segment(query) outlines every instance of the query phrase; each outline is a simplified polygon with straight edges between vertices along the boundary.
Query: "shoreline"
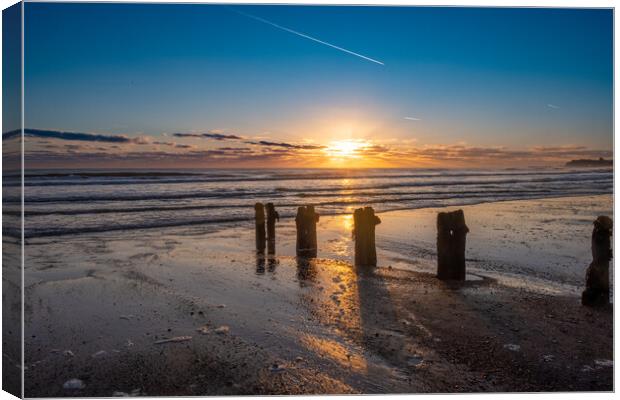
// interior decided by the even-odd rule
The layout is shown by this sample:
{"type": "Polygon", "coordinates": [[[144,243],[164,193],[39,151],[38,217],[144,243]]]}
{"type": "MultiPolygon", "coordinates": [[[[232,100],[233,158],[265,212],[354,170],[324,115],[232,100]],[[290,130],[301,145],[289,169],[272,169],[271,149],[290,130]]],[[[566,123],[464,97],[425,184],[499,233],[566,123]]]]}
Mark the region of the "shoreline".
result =
{"type": "MultiPolygon", "coordinates": [[[[176,223],[162,223],[158,225],[146,226],[129,226],[110,228],[103,230],[99,228],[77,228],[73,231],[63,232],[52,231],[33,234],[25,234],[24,239],[35,239],[53,237],[59,237],[86,234],[104,234],[110,232],[116,233],[125,231],[132,232],[145,230],[181,228],[187,227],[207,225],[212,226],[222,225],[222,229],[234,226],[241,227],[245,223],[253,222],[253,217],[231,217],[218,220],[201,220],[189,222],[185,221],[176,223]]],[[[426,205],[418,207],[410,207],[396,208],[380,211],[375,211],[377,215],[401,211],[408,211],[423,210],[445,208],[455,208],[498,203],[571,198],[578,198],[600,196],[613,196],[613,194],[598,193],[594,194],[580,194],[540,196],[533,196],[525,198],[515,199],[514,198],[464,202],[458,202],[448,205],[426,205]]],[[[349,206],[346,211],[320,214],[325,217],[337,217],[351,214],[354,208],[363,206],[361,203],[355,206],[349,206]]],[[[294,220],[295,216],[292,214],[284,214],[279,218],[284,221],[289,220],[294,220]]],[[[223,206],[219,207],[209,206],[198,206],[190,209],[201,209],[224,208],[232,206],[223,206]]],[[[22,235],[15,235],[11,232],[7,230],[3,235],[7,237],[20,239],[22,235]]],[[[278,207],[284,207],[296,209],[297,205],[287,205],[283,206],[275,204],[278,207]]],[[[250,209],[253,205],[244,205],[243,207],[239,206],[233,208],[246,208],[250,209]]],[[[369,200],[368,205],[378,204],[369,200]]],[[[83,212],[83,214],[99,214],[93,211],[92,213],[83,212]]],[[[149,212],[149,208],[145,208],[143,212],[149,212]]],[[[59,215],[64,215],[60,211],[59,215]]]]}
{"type": "Polygon", "coordinates": [[[544,200],[520,200],[510,204],[489,203],[463,207],[469,228],[467,263],[471,279],[461,283],[444,283],[433,277],[434,208],[380,213],[383,223],[377,227],[378,269],[368,275],[351,266],[350,221],[342,215],[319,220],[319,259],[296,259],[294,224],[285,220],[278,225],[276,256],[255,257],[253,230],[239,225],[215,231],[196,228],[140,231],[120,238],[105,234],[33,240],[26,256],[34,262],[26,272],[26,396],[110,396],[122,394],[175,395],[203,394],[398,393],[612,390],[612,306],[598,310],[581,307],[576,289],[583,282],[589,250],[590,213],[612,206],[610,195],[544,200]],[[530,235],[546,242],[529,249],[514,239],[530,235]],[[64,382],[79,378],[86,386],[82,389],[63,389],[64,382]],[[519,220],[526,229],[494,229],[519,220]],[[527,266],[542,277],[539,283],[529,278],[527,266]],[[192,339],[160,344],[156,342],[188,336],[192,339]],[[507,279],[506,273],[516,273],[518,280],[507,279]],[[489,236],[497,239],[496,246],[489,246],[489,236]],[[514,260],[525,250],[526,260],[514,260]],[[575,242],[582,231],[586,237],[575,242]]]}

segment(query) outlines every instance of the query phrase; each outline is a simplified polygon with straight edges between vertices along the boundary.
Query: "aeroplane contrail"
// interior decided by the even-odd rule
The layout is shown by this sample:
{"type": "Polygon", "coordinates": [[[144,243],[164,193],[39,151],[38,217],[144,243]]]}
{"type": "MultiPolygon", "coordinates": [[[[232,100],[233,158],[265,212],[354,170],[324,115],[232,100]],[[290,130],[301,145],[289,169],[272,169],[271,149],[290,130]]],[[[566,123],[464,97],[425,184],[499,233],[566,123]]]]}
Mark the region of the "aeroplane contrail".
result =
{"type": "Polygon", "coordinates": [[[313,37],[286,27],[282,26],[270,21],[257,16],[240,11],[239,10],[231,9],[233,11],[237,13],[247,17],[272,26],[285,31],[322,44],[344,52],[372,62],[381,65],[386,65],[382,62],[363,55],[332,44],[313,37]]]}

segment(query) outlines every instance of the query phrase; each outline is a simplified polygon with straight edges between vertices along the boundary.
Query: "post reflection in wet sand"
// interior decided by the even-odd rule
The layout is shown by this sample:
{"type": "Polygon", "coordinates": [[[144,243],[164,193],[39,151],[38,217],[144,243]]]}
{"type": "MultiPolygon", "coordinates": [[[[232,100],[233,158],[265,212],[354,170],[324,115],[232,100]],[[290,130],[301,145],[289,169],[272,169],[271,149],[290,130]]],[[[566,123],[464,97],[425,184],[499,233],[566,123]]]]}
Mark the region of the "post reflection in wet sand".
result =
{"type": "Polygon", "coordinates": [[[304,332],[301,337],[301,342],[308,350],[322,358],[334,363],[341,368],[347,368],[363,375],[367,375],[369,362],[367,358],[367,353],[363,350],[362,335],[362,330],[357,273],[347,263],[331,260],[297,257],[297,275],[300,287],[306,287],[310,289],[311,293],[302,294],[306,306],[312,315],[316,316],[324,327],[328,328],[328,334],[319,335],[312,332],[304,332]]]}
{"type": "MultiPolygon", "coordinates": [[[[349,263],[334,260],[297,258],[297,270],[300,285],[315,288],[312,292],[313,302],[305,301],[312,314],[318,316],[322,325],[329,328],[329,334],[318,335],[311,332],[303,332],[301,343],[310,351],[318,356],[369,380],[373,385],[388,386],[408,373],[408,363],[417,353],[413,344],[402,335],[398,313],[392,301],[389,285],[382,273],[374,267],[355,267],[349,263]],[[369,346],[373,348],[375,352],[368,352],[369,346]]],[[[352,215],[341,215],[337,226],[343,238],[352,235],[353,223],[352,215]]],[[[346,259],[352,257],[352,246],[341,247],[341,255],[346,259]]]]}
{"type": "Polygon", "coordinates": [[[256,274],[261,275],[265,273],[265,258],[264,254],[257,252],[256,255],[256,274]]]}
{"type": "Polygon", "coordinates": [[[277,265],[279,265],[279,261],[274,255],[270,255],[267,259],[267,268],[268,272],[273,273],[275,272],[277,265]]]}
{"type": "Polygon", "coordinates": [[[299,285],[303,287],[309,283],[314,281],[317,274],[316,267],[316,260],[313,258],[300,257],[296,257],[297,271],[297,277],[299,281],[299,285]]]}
{"type": "Polygon", "coordinates": [[[267,256],[261,253],[256,253],[256,274],[260,275],[264,274],[266,270],[271,273],[275,272],[278,265],[279,265],[279,261],[276,256],[271,255],[267,256]]]}

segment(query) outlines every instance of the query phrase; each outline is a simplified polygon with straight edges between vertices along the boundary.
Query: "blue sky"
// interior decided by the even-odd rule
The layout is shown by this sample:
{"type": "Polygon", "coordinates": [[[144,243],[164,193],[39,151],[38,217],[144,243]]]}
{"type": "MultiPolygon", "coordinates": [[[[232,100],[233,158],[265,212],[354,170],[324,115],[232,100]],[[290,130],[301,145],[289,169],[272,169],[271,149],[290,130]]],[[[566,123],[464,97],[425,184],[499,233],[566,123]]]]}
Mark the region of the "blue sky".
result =
{"type": "MultiPolygon", "coordinates": [[[[247,138],[292,143],[312,143],[328,147],[333,143],[351,143],[355,154],[380,146],[405,154],[408,149],[461,147],[530,151],[534,148],[567,147],[610,154],[613,137],[612,10],[466,8],[255,6],[26,3],[25,30],[26,127],[40,129],[152,138],[155,142],[166,140],[174,133],[221,132],[247,138]],[[381,65],[284,30],[247,15],[251,15],[379,61],[381,65]]],[[[174,142],[212,151],[223,145],[222,140],[179,138],[174,142]]],[[[240,148],[252,148],[252,144],[244,142],[240,148]]],[[[133,151],[148,153],[152,148],[133,151]]]]}

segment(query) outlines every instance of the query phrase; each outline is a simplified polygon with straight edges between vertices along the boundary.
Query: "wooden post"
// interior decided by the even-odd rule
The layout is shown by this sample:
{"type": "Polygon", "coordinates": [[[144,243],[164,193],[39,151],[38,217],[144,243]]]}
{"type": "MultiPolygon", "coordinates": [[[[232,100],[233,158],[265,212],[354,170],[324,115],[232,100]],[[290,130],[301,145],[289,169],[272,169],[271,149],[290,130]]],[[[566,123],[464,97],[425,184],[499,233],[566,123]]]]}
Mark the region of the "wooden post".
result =
{"type": "Polygon", "coordinates": [[[296,218],[297,238],[297,246],[296,244],[297,255],[303,257],[317,257],[317,237],[316,224],[319,220],[319,214],[314,211],[314,206],[309,206],[304,206],[298,207],[296,218]]]}
{"type": "Polygon", "coordinates": [[[611,242],[610,238],[612,234],[613,222],[608,216],[599,216],[594,222],[594,227],[591,242],[591,247],[593,260],[586,272],[586,288],[582,294],[582,304],[588,306],[600,306],[609,304],[609,263],[612,257],[611,242]]]}
{"type": "Polygon", "coordinates": [[[256,238],[256,251],[259,253],[264,253],[265,249],[265,218],[264,207],[262,203],[256,203],[254,207],[255,207],[255,216],[256,238]]]}
{"type": "Polygon", "coordinates": [[[316,226],[319,220],[319,214],[315,212],[315,209],[313,205],[308,205],[307,210],[308,238],[308,242],[309,252],[311,255],[311,257],[316,257],[318,249],[317,232],[316,226]]]}
{"type": "Polygon", "coordinates": [[[355,265],[360,266],[376,266],[377,262],[375,236],[375,228],[381,221],[374,213],[374,209],[371,207],[362,208],[354,210],[354,230],[353,234],[355,242],[355,265]]]}
{"type": "Polygon", "coordinates": [[[437,256],[438,264],[437,277],[442,280],[465,280],[466,269],[465,260],[466,236],[469,230],[465,223],[464,214],[462,210],[458,210],[451,212],[440,212],[437,217],[437,256]]]}
{"type": "Polygon", "coordinates": [[[266,203],[267,225],[267,244],[268,254],[275,254],[275,245],[276,241],[275,234],[275,222],[279,220],[279,214],[275,211],[274,203],[266,203]]]}
{"type": "Polygon", "coordinates": [[[306,219],[305,214],[305,210],[306,210],[305,206],[300,206],[298,208],[295,220],[296,222],[296,252],[298,256],[301,256],[301,250],[306,248],[307,240],[306,232],[305,227],[305,221],[306,219]]]}
{"type": "Polygon", "coordinates": [[[364,234],[365,228],[365,214],[363,208],[359,208],[354,211],[353,220],[354,218],[353,237],[355,244],[355,248],[354,261],[355,265],[364,265],[366,261],[366,257],[365,253],[368,246],[367,239],[367,235],[364,234]]]}

